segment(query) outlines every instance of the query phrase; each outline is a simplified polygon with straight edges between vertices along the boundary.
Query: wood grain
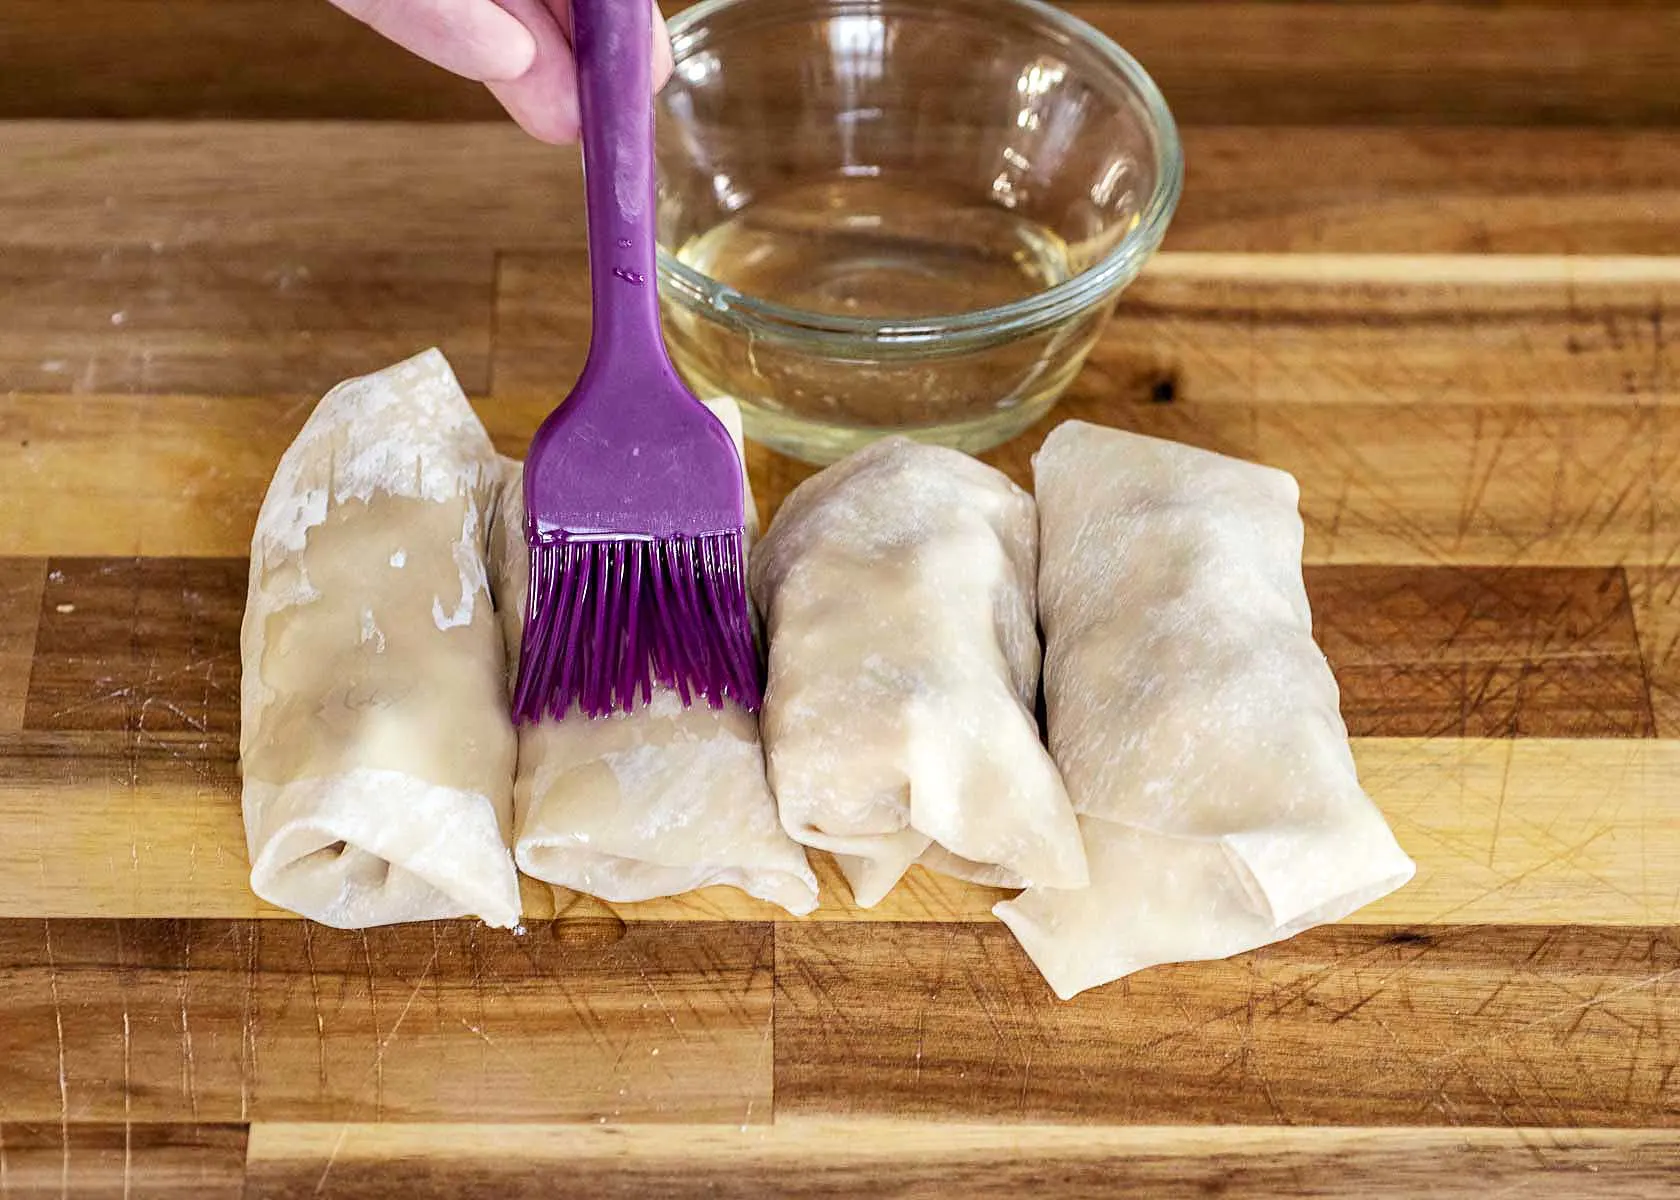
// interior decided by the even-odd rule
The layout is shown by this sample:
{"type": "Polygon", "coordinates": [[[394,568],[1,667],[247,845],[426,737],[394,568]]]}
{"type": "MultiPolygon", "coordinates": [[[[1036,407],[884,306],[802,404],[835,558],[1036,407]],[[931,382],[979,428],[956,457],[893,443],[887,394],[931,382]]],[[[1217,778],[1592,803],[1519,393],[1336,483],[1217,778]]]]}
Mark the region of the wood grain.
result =
{"type": "Polygon", "coordinates": [[[1317,637],[1335,671],[1350,732],[1357,736],[1582,737],[1653,736],[1654,721],[1626,578],[1620,569],[1432,569],[1369,566],[1308,569],[1307,578],[1317,637]]]}
{"type": "Polygon", "coordinates": [[[0,734],[16,731],[22,725],[47,567],[44,560],[0,558],[0,734]]]}
{"type": "MultiPolygon", "coordinates": [[[[0,126],[0,257],[16,246],[67,248],[293,247],[315,253],[338,247],[368,251],[577,249],[582,245],[576,154],[539,145],[506,124],[424,125],[335,122],[78,122],[11,122],[0,126]],[[238,171],[239,188],[227,187],[229,167],[238,171]]],[[[1184,129],[1187,176],[1184,197],[1169,234],[1168,249],[1200,252],[1658,254],[1680,251],[1680,132],[1669,130],[1371,129],[1194,127],[1184,129]]]]}
{"type": "Polygon", "coordinates": [[[1094,350],[1082,387],[1112,387],[1120,396],[1169,395],[1177,402],[1288,403],[1370,401],[1479,404],[1506,397],[1530,404],[1668,404],[1680,399],[1680,354],[1670,313],[1680,308],[1680,258],[1624,258],[1332,255],[1191,255],[1162,254],[1122,299],[1110,329],[1094,350]]]}
{"type": "MultiPolygon", "coordinates": [[[[1301,483],[1307,562],[1503,566],[1661,565],[1680,560],[1680,419],[1674,406],[1530,404],[1506,395],[1475,405],[1369,399],[1336,404],[1153,404],[1146,394],[1119,393],[1099,368],[1086,372],[1048,421],[986,457],[1019,481],[1030,482],[1030,457],[1054,423],[1075,417],[1187,442],[1288,469],[1301,483]]],[[[308,400],[183,397],[64,397],[21,394],[0,402],[0,555],[230,556],[247,552],[252,521],[276,462],[312,406],[308,400]]],[[[552,392],[495,399],[483,412],[499,445],[514,449],[534,431],[552,392]]],[[[770,511],[810,469],[755,449],[749,458],[760,505],[770,511]]]]}
{"type": "MultiPolygon", "coordinates": [[[[1490,5],[1444,0],[1410,3],[1224,2],[1211,17],[1205,3],[1087,1],[1066,6],[1120,40],[1151,69],[1183,121],[1613,123],[1674,121],[1677,111],[1671,88],[1680,20],[1668,5],[1616,5],[1614,21],[1586,2],[1490,5]]],[[[0,93],[0,116],[59,117],[153,116],[455,119],[491,116],[497,110],[483,89],[420,64],[330,9],[288,6],[277,0],[102,0],[80,6],[76,20],[48,0],[15,0],[8,17],[9,57],[17,84],[0,93]]]]}
{"type": "Polygon", "coordinates": [[[509,125],[371,125],[349,122],[274,123],[82,122],[12,122],[0,126],[0,245],[50,247],[302,247],[317,253],[338,248],[400,252],[424,245],[462,253],[508,246],[581,245],[581,178],[576,152],[542,146],[509,125]],[[239,187],[227,187],[229,168],[238,170],[239,187]]]}
{"type": "Polygon", "coordinates": [[[1660,737],[1680,728],[1680,568],[1653,566],[1632,569],[1629,573],[1630,595],[1643,658],[1656,731],[1660,737]]]}
{"type": "Polygon", "coordinates": [[[188,1195],[206,1200],[239,1200],[244,1188],[247,1133],[245,1126],[222,1124],[136,1124],[75,1122],[62,1124],[0,1124],[0,1192],[10,1200],[30,1200],[72,1196],[82,1200],[166,1200],[188,1195]]]}
{"type": "Polygon", "coordinates": [[[255,516],[278,459],[315,405],[315,398],[250,400],[205,397],[24,395],[0,396],[0,555],[19,552],[67,555],[245,555],[255,516]]]}
{"type": "Polygon", "coordinates": [[[1673,131],[1498,129],[1186,128],[1186,191],[1168,238],[1169,250],[1212,252],[1523,254],[1665,254],[1680,251],[1680,200],[1673,183],[1680,159],[1680,135],[1673,131]]]}
{"type": "MultiPolygon", "coordinates": [[[[1665,404],[1680,399],[1680,355],[1666,313],[1680,307],[1680,258],[1271,255],[1171,253],[1160,256],[1121,301],[1114,321],[1089,360],[1082,388],[1108,388],[1125,401],[1168,395],[1176,402],[1325,403],[1371,400],[1483,404],[1504,396],[1539,405],[1570,403],[1665,404]]],[[[589,330],[586,258],[577,253],[503,255],[498,277],[495,396],[562,395],[580,372],[589,330]]]]}
{"type": "Polygon", "coordinates": [[[587,251],[573,250],[545,254],[505,253],[498,257],[495,307],[497,323],[490,397],[501,402],[534,395],[563,396],[580,375],[587,352],[591,323],[587,251]]]}
{"type": "MultiPolygon", "coordinates": [[[[1306,573],[1317,633],[1342,685],[1342,714],[1355,736],[1628,737],[1654,734],[1644,666],[1625,578],[1620,569],[1454,568],[1315,566],[1306,573]]],[[[26,692],[21,729],[211,735],[236,733],[238,722],[239,633],[248,570],[245,559],[9,559],[20,577],[32,566],[40,593],[31,650],[0,665],[0,686],[26,692]]]]}
{"type": "Polygon", "coordinates": [[[239,629],[244,607],[247,567],[245,559],[65,559],[49,561],[24,722],[25,729],[131,731],[141,735],[164,732],[202,736],[238,732],[239,629]]]}
{"type": "MultiPolygon", "coordinates": [[[[236,769],[238,635],[246,568],[242,559],[54,559],[41,565],[40,629],[27,676],[0,677],[15,692],[28,680],[22,733],[0,736],[0,913],[15,916],[276,916],[248,892],[236,769]],[[53,797],[53,820],[42,820],[43,796],[53,797]]],[[[1395,921],[1532,921],[1562,910],[1583,921],[1661,923],[1676,913],[1680,844],[1662,819],[1666,773],[1680,769],[1680,743],[1536,740],[1523,742],[1375,739],[1357,744],[1364,779],[1421,865],[1419,880],[1360,919],[1395,921]]],[[[1344,714],[1355,732],[1621,738],[1650,735],[1643,669],[1622,574],[1615,570],[1575,570],[1319,567],[1308,573],[1320,634],[1344,681],[1344,714]]],[[[856,914],[832,865],[823,859],[824,919],[985,920],[998,893],[918,873],[880,909],[856,914]]],[[[777,912],[724,889],[643,905],[613,907],[532,884],[526,896],[528,915],[656,920],[773,919],[777,912]]]]}
{"type": "MultiPolygon", "coordinates": [[[[1673,780],[1680,776],[1680,741],[1382,739],[1354,742],[1361,778],[1420,869],[1407,887],[1353,916],[1356,923],[1545,923],[1561,912],[1584,925],[1664,925],[1680,918],[1680,828],[1671,819],[1673,780]]],[[[286,917],[250,894],[232,740],[224,735],[74,733],[0,735],[0,917],[286,917]]],[[[857,911],[831,860],[816,856],[825,899],[816,920],[871,923],[940,920],[990,923],[990,907],[1002,893],[916,872],[875,910],[857,911]]],[[[617,906],[532,884],[523,895],[527,920],[770,921],[786,914],[725,887],[642,904],[617,906]]]]}
{"type": "Polygon", "coordinates": [[[1307,562],[1392,564],[1551,565],[1663,564],[1676,560],[1680,510],[1680,447],[1674,407],[1534,404],[1503,396],[1478,405],[1364,399],[1340,404],[1153,404],[1146,395],[1119,394],[1099,368],[1081,375],[1061,406],[1038,428],[984,456],[1021,482],[1030,480],[1030,461],[1046,430],[1061,420],[1079,418],[1201,446],[1289,470],[1301,483],[1307,562]]]}
{"type": "MultiPolygon", "coordinates": [[[[1510,399],[1533,405],[1670,404],[1680,400],[1680,352],[1669,313],[1680,308],[1680,257],[1588,258],[1561,256],[1214,254],[1162,253],[1127,293],[1077,384],[1080,392],[1124,405],[1169,397],[1173,403],[1296,404],[1372,401],[1482,405],[1510,399]]],[[[589,329],[586,257],[580,252],[504,255],[498,272],[494,394],[499,398],[563,394],[581,370],[589,329]]]]}
{"type": "Polygon", "coordinates": [[[174,249],[158,248],[67,249],[12,246],[0,251],[0,382],[8,388],[41,392],[189,391],[319,395],[343,378],[378,368],[432,344],[443,347],[466,389],[487,390],[493,258],[483,251],[417,248],[405,252],[353,253],[292,248],[174,249]]]}
{"type": "Polygon", "coordinates": [[[325,1120],[496,1120],[726,1122],[737,1125],[770,1119],[771,926],[751,923],[624,926],[614,920],[539,926],[519,935],[460,921],[343,933],[304,922],[25,921],[0,922],[0,1116],[10,1122],[325,1120]]]}
{"type": "Polygon", "coordinates": [[[1680,1146],[1669,1132],[1596,1130],[1418,1129],[1069,1128],[942,1124],[876,1119],[825,1121],[793,1118],[747,1132],[710,1128],[258,1125],[251,1130],[248,1200],[376,1200],[436,1187],[464,1200],[515,1200],[554,1196],[612,1200],[691,1195],[747,1200],[770,1196],[811,1200],[867,1195],[988,1200],[1047,1194],[1078,1200],[1137,1194],[1157,1200],[1198,1200],[1231,1193],[1260,1200],[1292,1200],[1303,1195],[1380,1200],[1518,1194],[1537,1200],[1590,1200],[1658,1192],[1680,1166],[1680,1146]]]}
{"type": "Polygon", "coordinates": [[[1396,1125],[1680,1126],[1680,1105],[1670,1087],[1680,1048],[1665,1032],[1680,1011],[1680,947],[1670,930],[1476,927],[1439,930],[1328,927],[1227,962],[1156,968],[1066,1004],[1058,1004],[1006,930],[998,926],[898,925],[871,928],[816,923],[779,928],[777,941],[776,1092],[778,1114],[1072,1123],[1396,1125]]]}
{"type": "MultiPolygon", "coordinates": [[[[1062,406],[1031,434],[986,456],[1026,484],[1030,458],[1045,430],[1071,416],[1190,442],[1285,467],[1301,479],[1310,559],[1346,562],[1570,563],[1667,562],[1676,551],[1668,532],[1676,494],[1672,405],[1680,372],[1663,314],[1680,295],[1674,260],[1331,259],[1274,257],[1162,255],[1121,309],[1062,406]]],[[[508,254],[501,262],[498,309],[510,317],[497,334],[496,403],[514,405],[558,394],[576,371],[578,313],[577,274],[560,260],[508,254]]],[[[756,448],[749,459],[761,505],[770,509],[811,470],[756,448]]]]}

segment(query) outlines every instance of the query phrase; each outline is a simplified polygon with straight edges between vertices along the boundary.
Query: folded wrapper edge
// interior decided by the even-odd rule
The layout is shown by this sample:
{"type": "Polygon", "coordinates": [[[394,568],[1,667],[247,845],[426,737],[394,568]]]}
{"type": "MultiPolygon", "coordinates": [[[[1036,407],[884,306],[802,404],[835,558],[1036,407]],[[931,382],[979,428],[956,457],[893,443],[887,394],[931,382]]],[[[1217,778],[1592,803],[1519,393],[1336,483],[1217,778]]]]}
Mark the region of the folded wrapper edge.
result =
{"type": "Polygon", "coordinates": [[[487,797],[430,784],[399,772],[362,768],[328,778],[305,778],[281,786],[247,778],[243,797],[253,891],[263,899],[335,928],[357,928],[408,921],[476,916],[495,927],[511,928],[520,922],[518,882],[493,808],[487,797]],[[354,804],[343,803],[345,794],[355,795],[354,804]]]}
{"type": "MultiPolygon", "coordinates": [[[[1224,840],[1198,840],[1157,834],[1084,816],[1081,821],[1096,883],[1084,890],[1033,888],[994,906],[993,912],[1013,933],[1058,997],[1064,1000],[1148,967],[1168,963],[1223,959],[1286,939],[1318,925],[1335,922],[1403,886],[1417,869],[1381,820],[1315,833],[1309,841],[1340,846],[1339,868],[1332,879],[1324,875],[1315,895],[1297,901],[1290,918],[1280,924],[1257,901],[1255,885],[1224,840]]],[[[1270,835],[1284,843],[1289,833],[1270,835]]]]}

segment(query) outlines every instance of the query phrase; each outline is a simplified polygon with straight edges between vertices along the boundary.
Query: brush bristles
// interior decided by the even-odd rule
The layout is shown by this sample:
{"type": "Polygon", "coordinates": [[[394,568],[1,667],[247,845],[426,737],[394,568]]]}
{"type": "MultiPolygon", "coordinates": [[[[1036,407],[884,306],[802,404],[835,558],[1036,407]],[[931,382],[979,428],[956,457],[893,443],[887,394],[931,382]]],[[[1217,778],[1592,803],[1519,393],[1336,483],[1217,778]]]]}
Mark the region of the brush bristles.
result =
{"type": "Polygon", "coordinates": [[[567,541],[532,547],[530,584],[514,706],[515,720],[561,719],[575,707],[591,718],[649,703],[655,684],[677,691],[686,706],[702,699],[716,709],[728,699],[753,712],[761,703],[759,669],[747,599],[741,532],[658,540],[567,541]]]}

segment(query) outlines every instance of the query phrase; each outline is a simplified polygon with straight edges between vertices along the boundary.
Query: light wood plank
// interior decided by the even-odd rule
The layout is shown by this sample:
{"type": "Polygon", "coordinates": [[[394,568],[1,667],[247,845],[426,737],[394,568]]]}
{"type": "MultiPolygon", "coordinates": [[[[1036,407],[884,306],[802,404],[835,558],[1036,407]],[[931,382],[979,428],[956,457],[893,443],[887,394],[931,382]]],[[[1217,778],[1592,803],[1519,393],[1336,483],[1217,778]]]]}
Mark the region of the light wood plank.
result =
{"type": "Polygon", "coordinates": [[[1079,1123],[1680,1127],[1680,1108],[1671,1086],[1680,1062],[1680,1042],[1664,1033],[1680,1015],[1680,945],[1669,928],[1458,927],[1436,930],[1327,927],[1228,961],[1157,967],[1062,1004],[1056,1000],[1006,930],[998,926],[910,924],[872,927],[811,922],[777,927],[776,1098],[778,1115],[1079,1123]]]}
{"type": "Polygon", "coordinates": [[[465,388],[480,393],[488,388],[493,259],[489,251],[420,246],[403,253],[284,248],[186,249],[123,247],[99,250],[11,246],[0,249],[0,378],[8,388],[45,392],[234,392],[319,395],[342,378],[377,368],[435,343],[446,351],[465,388]]]}
{"type": "Polygon", "coordinates": [[[209,1124],[68,1124],[0,1125],[0,1195],[15,1200],[75,1197],[79,1200],[169,1200],[189,1195],[202,1200],[240,1200],[244,1187],[247,1131],[245,1126],[209,1124]]]}
{"type": "Polygon", "coordinates": [[[316,398],[243,400],[199,397],[13,395],[0,399],[0,553],[16,553],[21,546],[55,546],[59,555],[242,555],[248,553],[254,517],[277,461],[314,406],[316,398]]]}
{"type": "MultiPolygon", "coordinates": [[[[0,123],[0,256],[7,245],[59,248],[246,246],[352,247],[367,250],[577,249],[581,244],[580,182],[574,152],[543,147],[506,124],[423,125],[339,122],[78,122],[0,123]],[[240,187],[226,187],[230,163],[239,171],[240,187]]],[[[1656,254],[1680,252],[1680,133],[1665,130],[1406,129],[1186,127],[1186,192],[1169,236],[1168,249],[1217,252],[1656,254]]]]}
{"type": "Polygon", "coordinates": [[[0,733],[14,732],[22,727],[47,567],[45,560],[0,558],[0,733]]]}
{"type": "Polygon", "coordinates": [[[0,921],[0,1121],[43,1123],[286,1120],[329,1121],[448,1120],[468,1114],[480,1120],[762,1122],[770,1117],[771,926],[751,923],[628,926],[605,920],[496,932],[472,922],[443,922],[345,933],[302,922],[70,922],[0,921]]]}
{"type": "MultiPolygon", "coordinates": [[[[1301,482],[1307,562],[1516,566],[1663,565],[1680,561],[1680,419],[1673,406],[1534,404],[1501,397],[1480,405],[1358,399],[1339,404],[1154,404],[1106,378],[1099,367],[1087,372],[1057,411],[1034,431],[986,456],[1020,481],[1030,482],[1030,458],[1047,429],[1063,419],[1080,418],[1195,444],[1288,469],[1301,482]]],[[[0,555],[78,555],[225,556],[246,553],[253,518],[276,461],[313,405],[309,400],[184,397],[64,397],[23,395],[0,400],[0,498],[0,555]]],[[[499,446],[516,450],[526,442],[554,396],[552,391],[489,401],[482,408],[499,446]]],[[[755,448],[749,458],[761,506],[770,511],[810,470],[755,448]]]]}
{"type": "MultiPolygon", "coordinates": [[[[1680,920],[1680,826],[1671,819],[1673,781],[1680,776],[1680,741],[1489,739],[1358,739],[1354,748],[1363,781],[1420,867],[1412,884],[1351,917],[1355,923],[1660,925],[1680,920]]],[[[36,734],[0,735],[0,917],[285,917],[250,894],[232,741],[193,734],[36,734]]],[[[856,910],[832,862],[818,855],[824,902],[815,919],[834,922],[990,921],[989,908],[1003,893],[916,872],[875,910],[856,910]]],[[[529,920],[609,918],[637,921],[774,920],[786,914],[725,887],[640,905],[613,905],[532,884],[524,895],[529,920]]]]}
{"type": "Polygon", "coordinates": [[[1554,565],[1664,564],[1680,560],[1680,420],[1674,406],[1548,404],[1501,396],[1479,405],[1365,398],[1343,404],[1152,404],[1147,397],[1116,390],[1100,369],[1083,374],[1061,406],[1038,428],[985,456],[1019,481],[1030,482],[1030,461],[1047,429],[1063,419],[1080,418],[1205,447],[1289,470],[1300,481],[1308,563],[1554,565]]]}
{"type": "Polygon", "coordinates": [[[143,248],[291,246],[401,251],[422,247],[488,251],[504,245],[573,246],[582,244],[581,181],[576,152],[542,146],[508,124],[425,124],[51,121],[0,123],[0,245],[60,248],[133,246],[143,248]],[[230,169],[238,172],[239,187],[227,187],[230,169]]]}
{"type": "Polygon", "coordinates": [[[611,1200],[693,1194],[728,1200],[811,1200],[868,1195],[987,1200],[1049,1194],[1068,1200],[1091,1200],[1135,1193],[1157,1200],[1197,1200],[1229,1192],[1258,1200],[1294,1200],[1304,1194],[1386,1200],[1519,1194],[1534,1200],[1594,1200],[1657,1192],[1680,1167],[1680,1140],[1671,1132],[1606,1130],[1418,1129],[1079,1128],[945,1124],[879,1119],[831,1121],[791,1118],[745,1132],[707,1127],[616,1128],[456,1125],[256,1125],[250,1132],[248,1200],[368,1200],[412,1194],[413,1188],[444,1188],[461,1200],[518,1200],[564,1194],[611,1200]]]}
{"type": "MultiPolygon", "coordinates": [[[[1672,121],[1677,114],[1671,88],[1680,18],[1664,5],[1615,5],[1613,20],[1584,3],[1484,5],[1471,2],[1223,2],[1210,17],[1206,3],[1084,1],[1067,7],[1119,39],[1153,71],[1183,120],[1474,122],[1530,123],[1672,121]]],[[[496,110],[482,89],[420,64],[335,12],[287,6],[280,0],[85,0],[74,21],[48,0],[12,0],[9,56],[21,85],[0,94],[0,114],[55,117],[144,116],[461,118],[489,116],[496,110]],[[239,72],[225,70],[230,60],[249,65],[239,72]]]]}
{"type": "MultiPolygon", "coordinates": [[[[1281,403],[1154,403],[1153,388],[1107,377],[1098,362],[1081,375],[1057,409],[1026,434],[981,456],[1030,488],[1032,459],[1047,432],[1066,419],[1080,419],[1183,442],[1279,467],[1298,478],[1306,530],[1305,561],[1311,564],[1546,566],[1660,565],[1680,561],[1680,433],[1673,406],[1536,404],[1495,398],[1481,405],[1363,399],[1336,405],[1281,403]]],[[[816,469],[750,444],[747,457],[761,508],[769,512],[816,469]]]]}

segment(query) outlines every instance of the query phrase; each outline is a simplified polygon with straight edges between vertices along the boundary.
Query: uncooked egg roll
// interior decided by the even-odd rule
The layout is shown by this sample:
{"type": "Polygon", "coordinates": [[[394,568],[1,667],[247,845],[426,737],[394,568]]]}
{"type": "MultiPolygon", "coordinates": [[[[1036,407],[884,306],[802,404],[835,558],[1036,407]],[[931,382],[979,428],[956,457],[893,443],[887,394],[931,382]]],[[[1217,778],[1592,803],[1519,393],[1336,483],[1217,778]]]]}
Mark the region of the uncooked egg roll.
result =
{"type": "Polygon", "coordinates": [[[1040,656],[1035,624],[1036,515],[1032,499],[998,472],[963,454],[894,437],[874,444],[807,481],[790,496],[756,552],[748,574],[770,634],[769,679],[762,719],[771,782],[783,824],[799,842],[835,853],[860,906],[874,906],[914,863],[987,884],[1082,886],[1088,876],[1075,818],[1056,769],[1040,743],[1034,713],[1040,656]]]}
{"type": "Polygon", "coordinates": [[[516,874],[509,848],[515,743],[504,694],[507,664],[487,585],[487,535],[500,473],[490,441],[440,352],[432,350],[386,369],[339,385],[322,400],[280,462],[256,521],[242,638],[241,753],[244,816],[254,891],[262,898],[329,925],[351,928],[473,914],[496,926],[516,925],[519,914],[516,874]]]}
{"type": "Polygon", "coordinates": [[[1080,891],[1037,886],[995,908],[1063,998],[1155,963],[1227,957],[1345,915],[1404,884],[1415,869],[1357,779],[1333,674],[1315,643],[1301,569],[1303,538],[1296,481],[1284,472],[1178,444],[1070,421],[1055,429],[1034,462],[1043,543],[1038,592],[1046,646],[1044,683],[1050,748],[1078,813],[1090,862],[1091,886],[1080,891]]]}

